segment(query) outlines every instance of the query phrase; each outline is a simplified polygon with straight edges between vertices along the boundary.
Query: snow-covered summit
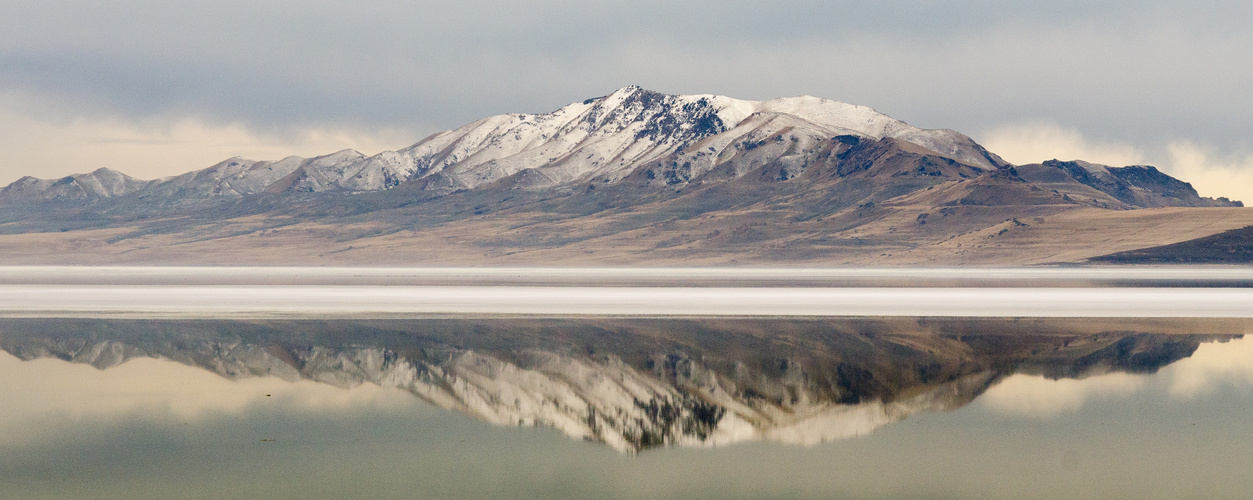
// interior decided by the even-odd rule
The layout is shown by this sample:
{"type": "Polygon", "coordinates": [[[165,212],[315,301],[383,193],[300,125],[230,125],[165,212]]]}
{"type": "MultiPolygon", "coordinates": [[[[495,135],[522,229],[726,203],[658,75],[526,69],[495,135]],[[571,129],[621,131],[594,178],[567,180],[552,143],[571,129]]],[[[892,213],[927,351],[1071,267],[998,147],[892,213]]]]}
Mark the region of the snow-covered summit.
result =
{"type": "MultiPolygon", "coordinates": [[[[866,107],[808,96],[756,101],[713,95],[668,95],[629,85],[602,97],[575,102],[548,113],[536,114],[517,113],[493,116],[425,138],[410,147],[368,156],[349,150],[311,159],[293,157],[267,163],[233,158],[203,170],[156,180],[138,187],[148,197],[191,196],[243,197],[265,192],[380,191],[409,182],[421,182],[424,189],[447,190],[471,189],[508,179],[518,188],[543,188],[592,180],[613,183],[648,165],[666,161],[687,167],[679,182],[729,163],[762,163],[762,150],[750,159],[743,151],[768,137],[787,138],[802,146],[817,144],[841,135],[875,139],[892,138],[908,142],[974,167],[988,169],[1006,164],[970,139],[950,130],[922,130],[866,107]]],[[[23,193],[43,192],[52,182],[24,179],[23,193]]],[[[100,197],[121,196],[137,189],[92,189],[100,197]]]]}
{"type": "Polygon", "coordinates": [[[436,177],[441,181],[432,185],[453,189],[469,189],[521,174],[521,187],[545,187],[597,178],[609,182],[618,181],[640,167],[692,150],[711,148],[706,156],[730,161],[735,155],[722,155],[725,149],[756,135],[781,132],[827,139],[844,134],[876,139],[897,138],[981,168],[993,168],[1004,163],[966,137],[953,131],[919,129],[865,107],[806,96],[755,102],[714,95],[667,95],[628,85],[606,96],[572,103],[547,114],[507,114],[490,117],[427,138],[410,147],[341,166],[338,186],[356,189],[387,189],[386,183],[347,183],[343,180],[371,178],[399,181],[436,177]]]}
{"type": "Polygon", "coordinates": [[[26,176],[14,182],[0,191],[0,199],[14,199],[28,201],[44,201],[60,199],[73,200],[91,200],[126,195],[140,190],[150,185],[150,181],[136,179],[118,171],[106,168],[100,168],[89,173],[72,175],[57,179],[42,179],[26,176]]]}

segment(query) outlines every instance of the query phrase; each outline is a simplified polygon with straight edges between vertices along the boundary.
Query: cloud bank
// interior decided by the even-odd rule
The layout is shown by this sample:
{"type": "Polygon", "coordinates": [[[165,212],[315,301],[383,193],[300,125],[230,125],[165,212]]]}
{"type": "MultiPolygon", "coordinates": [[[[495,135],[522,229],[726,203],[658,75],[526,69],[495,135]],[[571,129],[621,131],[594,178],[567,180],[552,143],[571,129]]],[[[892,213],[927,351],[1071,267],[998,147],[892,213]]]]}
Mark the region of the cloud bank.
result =
{"type": "MultiPolygon", "coordinates": [[[[170,131],[191,122],[236,153],[273,155],[326,153],[358,140],[360,149],[396,146],[391,136],[366,140],[386,130],[408,137],[403,143],[489,115],[505,112],[543,112],[630,84],[670,93],[714,93],[754,99],[807,94],[868,105],[919,126],[951,128],[973,134],[1008,124],[1045,122],[1076,131],[1095,144],[1126,144],[1143,151],[1168,143],[1193,144],[1211,160],[1247,156],[1253,110],[1253,66],[1241,63],[1253,49],[1253,5],[1228,1],[1062,1],[1036,5],[985,0],[866,2],[622,2],[546,0],[525,3],[428,1],[297,2],[280,0],[160,2],[155,0],[58,3],[14,0],[0,6],[0,148],[10,158],[29,141],[8,138],[25,128],[69,150],[93,137],[83,130],[117,128],[150,131],[138,140],[167,140],[170,131]]],[[[51,177],[85,169],[80,160],[27,152],[0,165],[0,182],[26,173],[51,177]]],[[[208,166],[194,151],[219,151],[192,140],[145,161],[139,152],[128,162],[140,170],[170,174],[208,166]]],[[[1223,164],[1238,170],[1248,165],[1236,160],[1223,164]]],[[[100,164],[114,151],[93,154],[100,164]]]]}

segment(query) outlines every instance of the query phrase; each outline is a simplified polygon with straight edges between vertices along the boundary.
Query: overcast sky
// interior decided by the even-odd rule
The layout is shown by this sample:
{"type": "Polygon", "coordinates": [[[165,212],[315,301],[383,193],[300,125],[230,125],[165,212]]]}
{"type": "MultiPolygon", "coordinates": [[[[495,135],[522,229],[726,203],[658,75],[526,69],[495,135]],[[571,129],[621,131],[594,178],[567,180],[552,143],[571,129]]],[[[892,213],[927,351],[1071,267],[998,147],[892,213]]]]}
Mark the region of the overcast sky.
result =
{"type": "Polygon", "coordinates": [[[431,133],[504,112],[544,112],[631,84],[666,93],[715,93],[752,100],[806,94],[866,105],[920,127],[961,130],[1014,163],[1080,158],[1111,164],[1150,163],[1194,183],[1203,194],[1253,198],[1253,6],[1245,1],[1065,0],[1026,3],[1000,0],[928,1],[692,1],[375,1],[187,0],[48,1],[6,0],[0,4],[0,184],[27,174],[49,178],[108,166],[144,178],[182,173],[237,155],[258,159],[325,154],[348,146],[368,153],[407,146],[431,133]]]}

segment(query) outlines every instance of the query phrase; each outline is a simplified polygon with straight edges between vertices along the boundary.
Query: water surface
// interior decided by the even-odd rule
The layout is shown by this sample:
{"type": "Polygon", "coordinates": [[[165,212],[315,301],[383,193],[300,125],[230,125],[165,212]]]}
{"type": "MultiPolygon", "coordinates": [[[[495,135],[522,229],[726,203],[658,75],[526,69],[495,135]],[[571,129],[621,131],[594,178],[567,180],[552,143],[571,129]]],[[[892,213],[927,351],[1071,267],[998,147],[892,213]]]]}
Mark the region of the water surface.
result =
{"type": "Polygon", "coordinates": [[[450,269],[63,267],[2,267],[0,276],[0,497],[25,498],[918,498],[1253,498],[1253,341],[1253,268],[872,269],[450,269]]]}
{"type": "Polygon", "coordinates": [[[934,497],[969,498],[1179,497],[1244,498],[1253,492],[1247,471],[1253,457],[1253,348],[1245,320],[1131,320],[874,318],[820,319],[530,318],[287,321],[0,319],[0,392],[8,403],[0,418],[0,488],[10,497],[342,498],[363,496],[481,498],[799,498],[934,497]]]}

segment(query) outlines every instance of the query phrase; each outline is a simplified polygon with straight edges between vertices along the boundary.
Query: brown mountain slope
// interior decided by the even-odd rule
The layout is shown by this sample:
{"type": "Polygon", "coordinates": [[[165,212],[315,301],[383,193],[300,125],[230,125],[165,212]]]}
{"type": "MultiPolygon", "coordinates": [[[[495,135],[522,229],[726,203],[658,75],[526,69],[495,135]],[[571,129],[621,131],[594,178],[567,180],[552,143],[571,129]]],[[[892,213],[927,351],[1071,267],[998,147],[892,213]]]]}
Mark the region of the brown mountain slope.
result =
{"type": "Polygon", "coordinates": [[[1079,206],[1037,206],[1025,207],[981,206],[936,207],[883,204],[865,208],[853,207],[818,219],[798,219],[765,205],[711,211],[687,218],[659,217],[657,212],[620,211],[565,218],[542,212],[487,213],[447,223],[405,228],[385,221],[402,218],[403,207],[364,217],[344,217],[303,223],[281,216],[243,216],[224,220],[216,225],[191,225],[156,233],[140,225],[91,230],[42,232],[0,235],[0,261],[6,264],[423,265],[530,265],[563,266],[625,265],[954,265],[993,266],[1077,262],[1096,256],[1189,240],[1253,224],[1253,210],[1241,208],[1168,208],[1118,211],[1079,206]]]}

